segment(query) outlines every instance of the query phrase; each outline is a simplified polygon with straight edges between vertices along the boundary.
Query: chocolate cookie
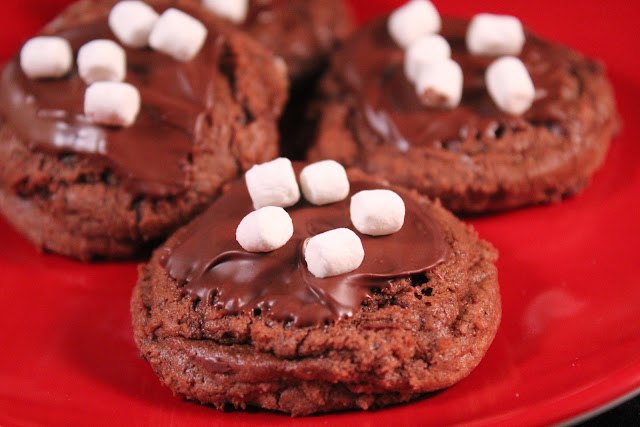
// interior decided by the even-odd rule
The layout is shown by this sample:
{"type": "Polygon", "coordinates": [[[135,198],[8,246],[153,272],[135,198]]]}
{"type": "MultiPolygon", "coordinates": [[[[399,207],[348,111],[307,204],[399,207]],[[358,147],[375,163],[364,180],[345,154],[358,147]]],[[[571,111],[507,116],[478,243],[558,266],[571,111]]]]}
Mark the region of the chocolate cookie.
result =
{"type": "Polygon", "coordinates": [[[294,84],[318,73],[326,63],[329,53],[349,35],[353,27],[351,16],[343,0],[250,0],[247,16],[241,27],[257,40],[261,42],[284,60],[290,77],[294,84]]]}
{"type": "MultiPolygon", "coordinates": [[[[254,406],[299,415],[354,408],[367,409],[416,399],[424,393],[451,386],[469,374],[485,354],[497,330],[501,314],[500,298],[495,263],[497,253],[490,244],[479,239],[471,227],[465,225],[444,209],[413,192],[395,189],[406,205],[405,225],[397,233],[377,238],[359,234],[365,253],[363,263],[353,272],[322,279],[310,274],[303,257],[305,239],[333,228],[350,227],[349,199],[320,207],[302,201],[287,210],[294,223],[294,237],[281,248],[265,254],[244,252],[235,239],[236,226],[254,208],[243,180],[231,185],[206,212],[175,234],[139,270],[139,278],[131,303],[134,337],[143,357],[148,360],[164,384],[177,394],[218,408],[254,406]]],[[[352,194],[363,190],[389,187],[355,169],[348,172],[352,194]]]]}
{"type": "Polygon", "coordinates": [[[329,54],[346,39],[354,27],[350,13],[343,0],[250,0],[246,19],[238,26],[282,58],[286,64],[291,83],[289,102],[280,123],[282,152],[285,156],[302,160],[315,130],[315,122],[308,117],[307,112],[310,98],[309,94],[313,93],[319,76],[326,67],[329,54]]]}
{"type": "Polygon", "coordinates": [[[322,84],[322,116],[316,140],[308,155],[311,160],[330,158],[386,177],[389,181],[441,200],[443,205],[455,211],[472,212],[492,211],[532,204],[556,201],[580,191],[603,162],[612,136],[619,129],[612,90],[601,65],[563,46],[544,41],[529,32],[519,58],[524,62],[536,88],[536,98],[531,108],[521,116],[508,115],[497,108],[487,91],[484,78],[487,67],[495,58],[471,55],[466,48],[465,39],[468,21],[444,18],[441,33],[451,45],[452,57],[462,68],[464,80],[461,104],[452,110],[425,107],[403,71],[404,52],[389,35],[385,16],[362,27],[333,58],[330,72],[322,84]]]}
{"type": "MultiPolygon", "coordinates": [[[[155,50],[125,48],[128,65],[125,81],[134,85],[141,93],[141,109],[134,126],[121,128],[101,126],[90,122],[83,114],[83,99],[86,86],[75,67],[69,75],[60,79],[30,80],[22,71],[17,57],[8,62],[2,73],[0,86],[0,208],[9,221],[41,249],[87,260],[94,257],[128,257],[149,243],[163,238],[197,214],[217,196],[223,184],[232,180],[255,163],[261,163],[276,156],[278,139],[277,122],[287,97],[287,79],[277,59],[261,45],[227,23],[204,10],[197,0],[153,0],[148,2],[160,14],[170,6],[183,11],[203,22],[209,32],[204,45],[193,61],[181,62],[155,50]]],[[[82,1],[73,5],[44,29],[43,34],[62,36],[70,42],[75,53],[85,43],[99,38],[115,39],[106,20],[114,1],[82,1]]]]}

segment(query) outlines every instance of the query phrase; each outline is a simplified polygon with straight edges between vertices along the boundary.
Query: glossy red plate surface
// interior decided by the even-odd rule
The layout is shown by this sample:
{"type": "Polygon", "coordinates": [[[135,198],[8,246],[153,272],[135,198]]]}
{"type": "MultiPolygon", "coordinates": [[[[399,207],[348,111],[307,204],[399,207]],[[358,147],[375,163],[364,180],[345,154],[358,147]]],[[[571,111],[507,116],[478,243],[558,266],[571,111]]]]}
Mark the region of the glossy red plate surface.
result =
{"type": "MultiPolygon", "coordinates": [[[[135,264],[108,264],[86,265],[55,256],[39,254],[0,219],[0,425],[134,424],[139,425],[238,425],[271,424],[326,425],[336,423],[357,425],[444,424],[536,425],[562,422],[640,389],[640,287],[638,281],[640,222],[640,124],[640,63],[636,32],[640,22],[639,9],[628,2],[570,1],[506,2],[494,0],[481,2],[467,1],[435,2],[443,13],[469,16],[480,11],[514,13],[538,33],[570,45],[607,62],[624,122],[623,132],[614,141],[606,164],[585,192],[559,205],[526,209],[470,221],[501,251],[499,266],[504,312],[502,324],[494,343],[478,368],[459,384],[426,400],[369,413],[348,413],[297,419],[270,413],[227,413],[174,398],[160,383],[146,362],[139,358],[131,336],[129,298],[136,276],[135,264]]],[[[0,54],[4,60],[69,1],[4,1],[0,13],[0,54]]],[[[402,2],[352,0],[360,19],[366,19],[402,2]]]]}

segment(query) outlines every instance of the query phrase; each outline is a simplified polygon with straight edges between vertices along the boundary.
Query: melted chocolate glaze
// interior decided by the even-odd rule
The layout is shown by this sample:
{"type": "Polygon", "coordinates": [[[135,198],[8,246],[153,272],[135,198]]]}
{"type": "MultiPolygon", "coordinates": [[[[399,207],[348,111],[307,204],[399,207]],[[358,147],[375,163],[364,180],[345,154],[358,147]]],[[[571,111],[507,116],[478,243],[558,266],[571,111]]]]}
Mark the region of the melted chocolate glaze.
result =
{"type": "MultiPolygon", "coordinates": [[[[289,321],[298,326],[314,325],[349,317],[358,311],[363,301],[370,296],[372,288],[384,288],[391,280],[427,271],[445,260],[450,250],[438,225],[425,214],[425,209],[411,196],[399,191],[406,205],[405,223],[400,231],[389,236],[373,237],[357,233],[361,239],[365,250],[365,257],[361,266],[353,272],[325,279],[316,278],[307,269],[303,254],[303,245],[307,239],[317,234],[340,227],[353,228],[349,213],[350,197],[343,201],[325,206],[313,206],[303,200],[288,210],[294,225],[294,235],[285,246],[270,253],[250,253],[243,250],[235,239],[235,231],[242,218],[254,209],[244,181],[237,181],[201,216],[181,232],[177,241],[163,248],[161,260],[169,275],[183,285],[182,291],[193,299],[211,303],[226,314],[259,310],[276,320],[289,321]]],[[[381,188],[373,182],[357,180],[351,182],[350,196],[362,190],[381,188]]],[[[297,173],[302,166],[296,165],[297,173]]]]}
{"type": "MultiPolygon", "coordinates": [[[[79,76],[76,66],[67,77],[60,79],[32,80],[26,77],[20,67],[18,57],[13,58],[3,71],[0,82],[0,112],[17,133],[30,147],[53,153],[73,152],[97,157],[103,161],[121,177],[126,188],[134,194],[162,197],[182,192],[186,188],[188,157],[203,125],[204,111],[212,105],[213,79],[223,40],[217,31],[209,26],[209,33],[203,49],[192,61],[181,63],[167,55],[148,49],[125,48],[127,57],[127,73],[125,81],[134,85],[140,91],[142,103],[140,113],[134,125],[128,128],[109,127],[92,124],[83,113],[85,84],[79,76]]],[[[83,44],[96,39],[111,39],[117,41],[108,26],[107,17],[102,17],[97,22],[60,32],[58,35],[70,41],[75,55],[83,44]]],[[[197,18],[198,10],[184,10],[197,18]]]]}
{"type": "Polygon", "coordinates": [[[333,69],[339,79],[355,97],[360,116],[366,124],[386,141],[396,145],[400,150],[405,151],[411,147],[434,146],[485,137],[498,138],[505,127],[516,130],[532,126],[543,125],[552,128],[554,132],[565,132],[571,104],[579,96],[580,88],[577,82],[566,77],[571,74],[571,65],[565,48],[544,42],[529,33],[520,58],[527,67],[537,91],[536,100],[531,108],[522,116],[512,116],[502,112],[495,106],[487,91],[484,80],[485,70],[496,58],[474,56],[467,51],[465,40],[468,21],[450,18],[444,19],[441,34],[451,45],[453,59],[460,64],[464,74],[463,96],[460,106],[450,110],[425,107],[420,101],[412,83],[406,77],[404,71],[404,52],[390,37],[387,30],[387,18],[382,18],[369,23],[356,34],[334,58],[333,69]]]}

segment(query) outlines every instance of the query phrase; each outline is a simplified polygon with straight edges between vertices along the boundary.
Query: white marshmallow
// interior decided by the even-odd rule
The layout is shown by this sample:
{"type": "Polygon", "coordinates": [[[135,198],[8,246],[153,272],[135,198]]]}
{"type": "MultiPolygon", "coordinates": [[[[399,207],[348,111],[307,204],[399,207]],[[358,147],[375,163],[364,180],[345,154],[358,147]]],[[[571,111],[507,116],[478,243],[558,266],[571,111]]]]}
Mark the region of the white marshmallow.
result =
{"type": "Polygon", "coordinates": [[[445,38],[437,34],[430,34],[421,37],[410,45],[406,51],[405,56],[405,74],[410,81],[415,82],[417,79],[422,68],[426,65],[437,60],[451,58],[451,49],[445,38]]]}
{"type": "Polygon", "coordinates": [[[237,24],[245,21],[248,12],[249,0],[203,0],[203,5],[213,12],[237,24]]]}
{"type": "Polygon", "coordinates": [[[68,41],[64,38],[52,36],[40,36],[31,39],[25,43],[21,50],[20,57],[20,64],[23,71],[30,79],[46,78],[59,78],[64,76],[71,70],[73,63],[73,54],[72,49],[68,41]]]}
{"type": "Polygon", "coordinates": [[[84,110],[86,116],[94,122],[100,124],[116,126],[131,126],[135,121],[139,112],[141,103],[139,91],[132,84],[117,82],[97,82],[90,85],[85,91],[84,110]]]}
{"type": "Polygon", "coordinates": [[[175,59],[182,62],[187,62],[194,58],[203,46],[207,36],[207,29],[201,22],[189,15],[181,11],[174,8],[169,8],[159,18],[153,28],[149,37],[149,44],[154,49],[169,55],[175,59]]]}
{"type": "Polygon", "coordinates": [[[520,59],[511,56],[507,56],[496,60],[487,68],[485,76],[486,84],[489,93],[494,102],[501,110],[514,115],[520,115],[530,108],[535,98],[535,90],[534,85],[525,65],[520,59]]]}
{"type": "Polygon", "coordinates": [[[123,45],[134,48],[141,48],[147,46],[149,42],[149,36],[159,16],[152,7],[142,1],[121,1],[113,6],[108,17],[108,22],[112,31],[123,45]]]}
{"type": "Polygon", "coordinates": [[[462,96],[463,88],[463,73],[461,68],[458,63],[448,58],[433,61],[423,66],[416,80],[415,85],[418,96],[421,97],[424,104],[430,107],[439,107],[454,108],[459,105],[462,96]]]}
{"type": "Polygon", "coordinates": [[[403,199],[396,193],[390,190],[379,189],[362,191],[356,194],[351,198],[350,211],[351,220],[356,229],[361,233],[374,236],[379,236],[391,234],[400,230],[404,224],[405,212],[405,205],[403,199]]]}
{"type": "Polygon", "coordinates": [[[304,246],[304,254],[308,269],[315,277],[324,278],[338,275],[350,272],[356,270],[361,264],[364,258],[364,250],[360,238],[352,230],[345,228],[338,228],[317,235],[307,240],[304,246]]]}
{"type": "Polygon", "coordinates": [[[100,81],[111,81],[120,82],[124,80],[126,73],[126,54],[123,48],[113,41],[104,39],[99,39],[87,43],[80,48],[78,52],[77,61],[78,71],[81,78],[88,84],[100,81]]]}
{"type": "Polygon", "coordinates": [[[388,30],[393,39],[402,47],[405,48],[422,36],[439,32],[441,27],[441,18],[435,6],[429,1],[425,0],[412,0],[390,14],[388,21],[388,30]]]}
{"type": "Polygon", "coordinates": [[[344,167],[334,160],[325,160],[308,165],[300,172],[300,187],[305,198],[311,203],[315,205],[325,205],[343,200],[348,196],[350,188],[349,181],[344,167]]]}
{"type": "Polygon", "coordinates": [[[484,13],[474,16],[469,25],[466,37],[466,42],[468,50],[473,54],[487,56],[512,55],[519,55],[525,42],[525,37],[523,28],[521,23],[516,17],[505,15],[497,15],[484,13]]]}
{"type": "Polygon", "coordinates": [[[252,212],[243,218],[236,230],[236,239],[243,249],[250,252],[269,252],[284,246],[291,238],[294,230],[292,220],[288,213],[281,207],[268,206],[252,212]]]}
{"type": "Polygon", "coordinates": [[[277,158],[275,160],[254,166],[246,172],[245,177],[246,184],[255,209],[259,209],[266,206],[270,206],[287,207],[292,206],[298,202],[300,198],[300,192],[291,161],[286,158],[277,158]]]}

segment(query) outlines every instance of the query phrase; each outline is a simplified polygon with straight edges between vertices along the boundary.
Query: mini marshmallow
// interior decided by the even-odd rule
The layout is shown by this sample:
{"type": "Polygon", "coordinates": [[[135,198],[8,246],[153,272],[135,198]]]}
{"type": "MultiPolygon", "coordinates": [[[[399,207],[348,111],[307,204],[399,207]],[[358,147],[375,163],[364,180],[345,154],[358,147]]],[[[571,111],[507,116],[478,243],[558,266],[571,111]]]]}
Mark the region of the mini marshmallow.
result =
{"type": "Polygon", "coordinates": [[[237,24],[245,21],[248,12],[249,0],[203,0],[203,5],[213,12],[237,24]]]}
{"type": "Polygon", "coordinates": [[[243,218],[236,230],[236,239],[243,249],[249,252],[269,252],[284,246],[291,238],[294,230],[292,220],[288,213],[282,207],[267,206],[252,212],[243,218]]]}
{"type": "Polygon", "coordinates": [[[409,46],[405,54],[405,74],[410,81],[415,82],[418,77],[420,72],[425,65],[437,60],[451,58],[451,49],[445,38],[437,34],[430,34],[421,37],[409,46]]]}
{"type": "Polygon", "coordinates": [[[417,93],[425,105],[431,107],[437,107],[454,108],[459,105],[462,96],[463,86],[463,73],[461,68],[458,63],[448,58],[433,61],[423,66],[416,80],[415,85],[417,93]]]}
{"type": "Polygon", "coordinates": [[[120,82],[124,80],[126,73],[126,54],[123,48],[113,41],[104,39],[99,39],[87,43],[80,48],[78,52],[77,61],[78,71],[81,78],[88,84],[100,81],[111,81],[120,82]]]}
{"type": "Polygon", "coordinates": [[[525,42],[525,36],[521,22],[516,17],[505,15],[497,15],[484,13],[474,16],[469,25],[466,37],[466,42],[468,50],[473,54],[487,56],[512,55],[519,55],[525,42]]]}
{"type": "Polygon", "coordinates": [[[306,200],[315,205],[325,205],[343,200],[348,196],[350,188],[349,181],[344,167],[334,160],[325,160],[308,165],[300,172],[300,186],[303,194],[306,200]]]}
{"type": "Polygon", "coordinates": [[[356,229],[361,233],[373,236],[379,236],[391,234],[400,230],[404,224],[405,210],[405,204],[401,197],[396,193],[390,190],[379,189],[362,191],[354,195],[351,199],[350,210],[351,220],[356,229]]]}
{"type": "Polygon", "coordinates": [[[108,22],[112,31],[123,45],[134,48],[141,48],[149,45],[149,36],[159,16],[152,7],[142,1],[122,1],[113,6],[109,14],[108,22]]]}
{"type": "Polygon", "coordinates": [[[141,103],[139,91],[132,84],[117,82],[97,82],[90,85],[85,91],[84,110],[86,116],[95,123],[116,126],[131,126],[135,121],[139,112],[141,103]]]}
{"type": "Polygon", "coordinates": [[[361,241],[357,234],[351,230],[346,228],[338,228],[317,235],[307,240],[304,246],[304,254],[308,269],[315,277],[322,278],[335,276],[356,270],[361,264],[364,258],[364,249],[361,241]]]}
{"type": "Polygon", "coordinates": [[[152,30],[149,39],[150,46],[154,49],[169,55],[175,59],[182,62],[187,62],[194,58],[203,46],[207,36],[207,29],[201,22],[189,15],[181,11],[174,8],[169,8],[160,16],[152,30]]]}
{"type": "Polygon", "coordinates": [[[270,206],[287,207],[292,206],[298,202],[300,198],[300,192],[291,161],[286,158],[277,158],[275,160],[254,166],[246,172],[245,177],[246,184],[255,209],[259,209],[266,206],[270,206]]]}
{"type": "Polygon", "coordinates": [[[25,43],[20,52],[20,64],[23,71],[30,79],[46,78],[59,78],[69,73],[73,65],[73,54],[72,49],[68,41],[64,38],[52,36],[40,36],[31,39],[25,43]]]}
{"type": "Polygon", "coordinates": [[[405,48],[422,36],[439,32],[441,27],[441,18],[436,8],[430,1],[424,0],[411,0],[410,2],[392,12],[387,23],[389,33],[392,37],[401,47],[405,48]]]}
{"type": "Polygon", "coordinates": [[[520,115],[530,108],[535,98],[535,90],[534,85],[525,65],[520,59],[510,56],[506,56],[495,61],[488,67],[485,75],[486,85],[489,93],[494,102],[501,110],[514,115],[520,115]]]}

